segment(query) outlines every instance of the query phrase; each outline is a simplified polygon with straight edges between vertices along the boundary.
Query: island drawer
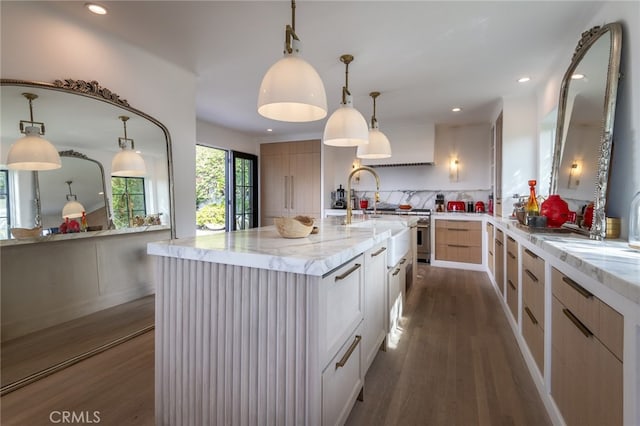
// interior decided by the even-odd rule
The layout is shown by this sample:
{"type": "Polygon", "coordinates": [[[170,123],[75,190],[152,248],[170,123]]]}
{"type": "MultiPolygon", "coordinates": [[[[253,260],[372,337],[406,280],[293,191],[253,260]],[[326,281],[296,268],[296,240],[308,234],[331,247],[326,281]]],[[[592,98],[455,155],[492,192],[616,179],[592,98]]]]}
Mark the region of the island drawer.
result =
{"type": "Polygon", "coordinates": [[[362,254],[347,262],[323,277],[320,289],[320,325],[321,347],[323,351],[323,365],[331,359],[363,319],[364,305],[363,277],[364,273],[364,258],[362,254]]]}

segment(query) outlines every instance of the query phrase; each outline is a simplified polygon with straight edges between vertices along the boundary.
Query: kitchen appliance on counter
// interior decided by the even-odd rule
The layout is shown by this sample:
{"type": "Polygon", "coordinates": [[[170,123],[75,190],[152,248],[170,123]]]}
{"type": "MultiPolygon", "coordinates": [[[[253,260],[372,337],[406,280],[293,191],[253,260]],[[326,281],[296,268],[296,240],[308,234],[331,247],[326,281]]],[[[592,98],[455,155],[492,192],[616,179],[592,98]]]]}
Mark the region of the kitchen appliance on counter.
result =
{"type": "Polygon", "coordinates": [[[484,213],[485,211],[485,206],[484,202],[480,201],[477,201],[475,204],[475,212],[478,213],[484,213]]]}
{"type": "Polygon", "coordinates": [[[332,191],[331,193],[332,207],[334,209],[346,209],[347,207],[345,196],[345,189],[341,186],[343,185],[339,185],[339,187],[336,191],[332,191]]]}
{"type": "Polygon", "coordinates": [[[448,201],[447,204],[447,212],[465,212],[466,210],[466,203],[463,201],[448,201]]]}
{"type": "Polygon", "coordinates": [[[445,211],[444,204],[445,200],[444,199],[444,194],[436,194],[435,207],[436,205],[435,211],[438,212],[443,212],[445,211]]]}

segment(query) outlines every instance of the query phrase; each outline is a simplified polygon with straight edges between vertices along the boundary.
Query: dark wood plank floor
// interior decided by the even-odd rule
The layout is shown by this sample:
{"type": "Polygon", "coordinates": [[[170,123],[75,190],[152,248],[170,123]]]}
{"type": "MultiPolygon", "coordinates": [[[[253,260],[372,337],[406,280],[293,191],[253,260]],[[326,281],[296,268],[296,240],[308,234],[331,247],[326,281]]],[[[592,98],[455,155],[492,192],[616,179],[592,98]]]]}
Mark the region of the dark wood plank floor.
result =
{"type": "MultiPolygon", "coordinates": [[[[395,349],[379,352],[365,379],[364,402],[357,402],[348,420],[347,425],[546,425],[550,423],[495,293],[484,273],[435,268],[420,264],[419,273],[423,278],[415,283],[408,297],[402,333],[395,349]]],[[[51,410],[100,411],[102,425],[154,425],[153,354],[153,332],[143,335],[2,397],[2,425],[47,425],[51,410]]]]}
{"type": "Polygon", "coordinates": [[[550,425],[550,421],[523,359],[496,294],[486,275],[479,272],[435,268],[420,264],[418,273],[422,277],[412,288],[407,300],[401,334],[396,348],[378,354],[365,378],[364,402],[356,402],[346,425],[550,425]]]}

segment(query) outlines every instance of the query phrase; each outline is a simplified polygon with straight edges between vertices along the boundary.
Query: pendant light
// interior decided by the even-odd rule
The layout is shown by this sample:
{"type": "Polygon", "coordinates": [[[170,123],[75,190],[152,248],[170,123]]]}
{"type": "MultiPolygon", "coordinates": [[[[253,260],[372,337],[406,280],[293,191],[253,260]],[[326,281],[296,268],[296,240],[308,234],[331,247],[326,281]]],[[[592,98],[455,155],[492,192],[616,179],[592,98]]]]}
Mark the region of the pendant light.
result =
{"type": "Polygon", "coordinates": [[[300,41],[295,32],[295,1],[291,1],[292,16],[292,24],[285,27],[285,46],[284,57],[271,66],[265,75],[260,86],[257,107],[259,114],[270,119],[288,122],[308,122],[323,119],[327,114],[327,103],[325,90],[322,80],[314,68],[299,56],[301,50],[300,41]]]}
{"type": "Polygon", "coordinates": [[[52,143],[41,137],[45,132],[45,128],[44,123],[33,121],[33,112],[32,101],[38,98],[37,94],[23,93],[22,95],[29,101],[30,120],[20,120],[20,130],[25,136],[19,139],[10,147],[7,158],[7,168],[14,170],[25,170],[40,171],[51,170],[61,168],[61,161],[57,150],[52,143]]]}
{"type": "Polygon", "coordinates": [[[353,55],[345,54],[339,58],[346,65],[345,84],[342,89],[342,102],[339,107],[329,118],[325,126],[323,138],[323,143],[327,145],[345,147],[368,144],[368,126],[366,121],[362,115],[353,107],[351,94],[348,89],[348,69],[349,65],[354,59],[353,55]]]}
{"type": "Polygon", "coordinates": [[[389,158],[392,154],[390,143],[386,135],[379,130],[376,114],[376,99],[380,94],[380,92],[372,92],[369,94],[373,100],[373,114],[371,120],[371,127],[368,134],[369,138],[369,144],[358,146],[356,155],[358,158],[373,159],[389,158]]]}
{"type": "Polygon", "coordinates": [[[124,129],[124,137],[118,139],[119,147],[122,149],[112,159],[111,176],[131,177],[144,176],[146,173],[146,169],[145,162],[141,155],[135,152],[135,147],[133,139],[127,138],[127,132],[126,123],[130,118],[126,116],[119,116],[119,119],[122,120],[124,129]],[[131,145],[129,148],[127,144],[131,145]]]}
{"type": "Polygon", "coordinates": [[[63,219],[67,218],[72,219],[82,217],[85,210],[84,206],[78,201],[76,195],[72,193],[71,187],[72,181],[66,181],[69,188],[69,193],[70,194],[66,195],[67,202],[64,206],[62,212],[62,217],[63,219]]]}

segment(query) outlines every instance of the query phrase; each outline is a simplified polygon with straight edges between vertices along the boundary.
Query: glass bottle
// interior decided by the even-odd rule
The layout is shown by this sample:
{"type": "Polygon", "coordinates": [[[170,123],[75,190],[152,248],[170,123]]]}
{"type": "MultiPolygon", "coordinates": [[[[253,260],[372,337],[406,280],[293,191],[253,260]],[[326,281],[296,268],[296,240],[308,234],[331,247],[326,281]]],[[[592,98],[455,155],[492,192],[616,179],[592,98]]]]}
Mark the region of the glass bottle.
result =
{"type": "Polygon", "coordinates": [[[81,223],[81,230],[82,232],[86,232],[88,227],[86,215],[86,214],[83,210],[82,214],[81,223]]]}
{"type": "Polygon", "coordinates": [[[535,188],[536,183],[537,185],[537,180],[529,180],[528,183],[530,187],[530,193],[529,197],[525,206],[525,213],[529,216],[539,216],[539,207],[538,203],[535,188]]]}
{"type": "Polygon", "coordinates": [[[640,250],[640,192],[638,192],[632,200],[631,205],[629,220],[629,246],[635,249],[640,250]]]}

